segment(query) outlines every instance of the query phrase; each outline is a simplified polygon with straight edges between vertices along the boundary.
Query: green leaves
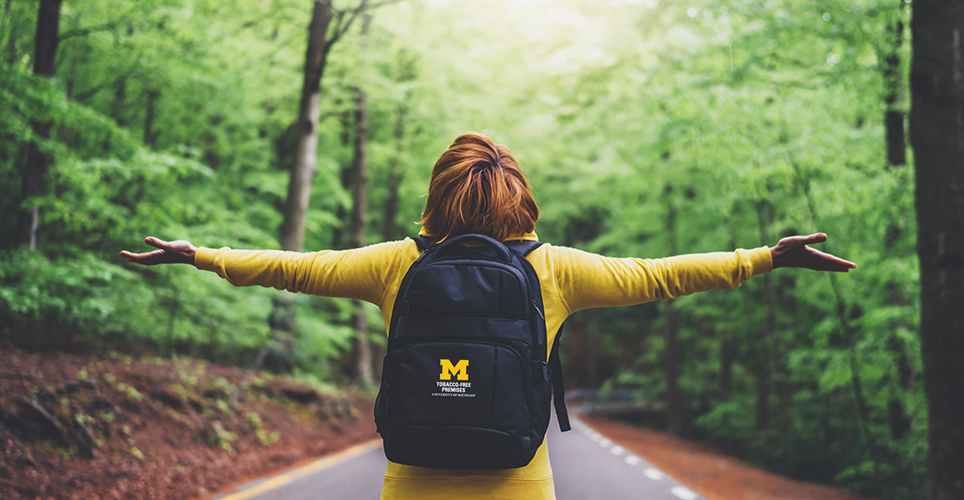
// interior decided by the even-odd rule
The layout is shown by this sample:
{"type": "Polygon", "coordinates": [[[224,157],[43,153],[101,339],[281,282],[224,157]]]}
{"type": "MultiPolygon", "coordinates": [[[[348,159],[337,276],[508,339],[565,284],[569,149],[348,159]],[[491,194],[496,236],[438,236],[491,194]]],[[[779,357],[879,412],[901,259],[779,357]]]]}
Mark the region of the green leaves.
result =
{"type": "MultiPolygon", "coordinates": [[[[484,131],[511,148],[529,175],[542,213],[536,230],[545,241],[618,256],[650,257],[773,245],[784,235],[822,231],[831,237],[823,249],[859,264],[833,285],[825,275],[787,270],[750,280],[738,291],[709,293],[678,301],[681,380],[692,428],[783,472],[874,493],[874,474],[887,472],[893,498],[913,498],[926,450],[924,396],[920,389],[918,272],[911,167],[886,165],[883,111],[903,109],[909,44],[897,45],[896,21],[909,19],[907,7],[891,0],[755,1],[522,2],[400,2],[375,10],[367,47],[351,32],[330,53],[322,91],[318,157],[305,248],[328,249],[352,208],[341,178],[352,157],[353,89],[363,87],[369,100],[370,241],[378,240],[391,183],[400,178],[395,233],[415,235],[433,162],[456,135],[484,131]],[[865,422],[857,417],[854,380],[862,382],[868,414],[865,422]],[[885,77],[883,60],[897,56],[898,77],[885,77]],[[871,440],[886,450],[872,457],[871,440]]],[[[17,55],[0,69],[0,212],[35,204],[41,206],[40,255],[13,250],[0,255],[0,316],[82,331],[93,338],[150,343],[163,352],[186,352],[247,366],[269,338],[267,323],[273,291],[229,288],[215,277],[185,269],[132,270],[114,258],[149,234],[213,247],[276,248],[293,149],[289,130],[296,117],[310,3],[289,1],[114,1],[64,7],[57,77],[54,82],[29,76],[32,14],[15,2],[13,17],[0,21],[0,34],[17,55]],[[54,158],[50,197],[23,200],[17,164],[25,144],[33,139],[54,158]],[[52,122],[51,140],[35,138],[31,122],[52,122]]],[[[651,306],[579,314],[570,320],[567,375],[582,384],[632,388],[657,401],[665,396],[663,308],[651,306]]],[[[350,349],[349,305],[311,298],[298,302],[298,334],[271,348],[274,364],[338,380],[342,353],[350,349]]],[[[13,232],[16,218],[3,216],[0,231],[13,232]]]]}

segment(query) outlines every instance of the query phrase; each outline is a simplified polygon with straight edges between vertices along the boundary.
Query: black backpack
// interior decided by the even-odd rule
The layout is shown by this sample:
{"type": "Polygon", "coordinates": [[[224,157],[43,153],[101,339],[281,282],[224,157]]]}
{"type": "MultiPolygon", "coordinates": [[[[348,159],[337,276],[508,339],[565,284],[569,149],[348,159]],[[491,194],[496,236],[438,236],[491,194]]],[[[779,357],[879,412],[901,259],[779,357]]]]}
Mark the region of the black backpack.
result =
{"type": "Polygon", "coordinates": [[[541,244],[534,241],[513,241],[503,244],[485,235],[465,234],[430,247],[428,238],[415,238],[423,252],[403,278],[394,304],[379,393],[375,405],[375,421],[388,459],[396,463],[425,467],[471,469],[508,469],[528,465],[544,438],[550,420],[550,397],[554,387],[557,418],[562,431],[571,429],[565,407],[557,339],[547,364],[547,334],[541,290],[537,274],[524,256],[541,244]]]}

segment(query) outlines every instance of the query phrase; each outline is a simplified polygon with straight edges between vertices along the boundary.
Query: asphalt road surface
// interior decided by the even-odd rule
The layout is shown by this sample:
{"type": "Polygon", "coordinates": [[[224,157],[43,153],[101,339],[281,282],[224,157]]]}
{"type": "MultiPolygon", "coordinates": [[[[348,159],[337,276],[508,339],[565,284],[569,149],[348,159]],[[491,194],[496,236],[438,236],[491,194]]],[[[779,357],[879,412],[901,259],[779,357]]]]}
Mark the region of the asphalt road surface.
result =
{"type": "MultiPolygon", "coordinates": [[[[554,419],[550,426],[548,446],[558,500],[695,500],[703,498],[640,458],[604,437],[577,419],[572,419],[572,432],[560,433],[554,419]]],[[[220,495],[219,500],[378,500],[386,462],[379,440],[361,445],[280,475],[264,478],[238,487],[235,492],[220,495]]]]}

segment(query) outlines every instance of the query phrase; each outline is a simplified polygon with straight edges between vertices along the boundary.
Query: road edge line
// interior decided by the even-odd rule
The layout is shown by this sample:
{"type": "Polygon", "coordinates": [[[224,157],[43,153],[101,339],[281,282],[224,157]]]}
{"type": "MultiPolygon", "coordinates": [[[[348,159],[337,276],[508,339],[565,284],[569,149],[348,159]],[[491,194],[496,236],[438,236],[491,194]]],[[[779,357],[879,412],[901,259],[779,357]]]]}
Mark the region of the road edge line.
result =
{"type": "Polygon", "coordinates": [[[290,483],[305,476],[330,468],[381,446],[381,439],[373,439],[351,447],[334,454],[323,457],[315,461],[266,480],[249,488],[222,496],[216,500],[245,500],[252,497],[272,490],[290,483]]]}
{"type": "MultiPolygon", "coordinates": [[[[640,458],[650,465],[650,467],[660,473],[665,477],[670,478],[688,491],[696,494],[696,498],[702,500],[707,500],[707,497],[689,487],[690,485],[671,474],[668,473],[650,462],[649,460],[627,447],[619,445],[632,455],[640,458]]],[[[609,440],[614,444],[619,444],[616,440],[606,436],[587,423],[585,420],[579,419],[578,415],[574,418],[578,420],[579,424],[588,428],[600,435],[609,440]]],[[[679,497],[680,495],[670,490],[671,493],[679,497]]]]}

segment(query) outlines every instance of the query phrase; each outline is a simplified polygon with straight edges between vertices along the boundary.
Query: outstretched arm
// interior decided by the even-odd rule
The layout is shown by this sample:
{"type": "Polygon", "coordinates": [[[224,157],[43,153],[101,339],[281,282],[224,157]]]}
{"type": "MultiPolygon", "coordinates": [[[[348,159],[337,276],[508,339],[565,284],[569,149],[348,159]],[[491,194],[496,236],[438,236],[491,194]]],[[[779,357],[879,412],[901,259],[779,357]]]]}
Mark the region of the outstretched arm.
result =
{"type": "Polygon", "coordinates": [[[749,250],[684,255],[658,259],[612,258],[571,249],[552,247],[557,271],[556,277],[560,292],[571,313],[582,309],[636,304],[657,300],[667,300],[702,291],[735,288],[754,275],[765,273],[779,267],[793,267],[824,271],[845,272],[857,266],[853,263],[814,249],[807,245],[825,242],[827,235],[820,233],[808,236],[797,236],[781,239],[772,250],[765,247],[749,250]]]}
{"type": "Polygon", "coordinates": [[[782,267],[803,268],[820,271],[841,272],[847,272],[851,269],[856,268],[856,264],[812,248],[809,245],[827,242],[827,235],[823,233],[817,233],[807,236],[794,236],[781,239],[776,246],[770,249],[774,269],[782,267]]]}
{"type": "Polygon", "coordinates": [[[199,248],[184,240],[168,242],[149,236],[144,241],[158,250],[137,254],[126,251],[119,253],[130,262],[145,265],[180,263],[190,264],[200,269],[214,272],[236,286],[251,286],[256,285],[321,296],[342,297],[364,300],[380,305],[398,262],[397,253],[404,247],[414,251],[416,246],[410,240],[383,243],[355,249],[338,251],[327,250],[307,253],[266,250],[240,250],[199,248]]]}
{"type": "Polygon", "coordinates": [[[169,242],[164,241],[154,237],[146,237],[145,243],[159,249],[149,252],[136,254],[125,250],[121,251],[120,255],[126,257],[127,261],[149,266],[159,264],[181,263],[195,265],[195,255],[197,248],[189,242],[185,240],[180,240],[169,242]]]}

